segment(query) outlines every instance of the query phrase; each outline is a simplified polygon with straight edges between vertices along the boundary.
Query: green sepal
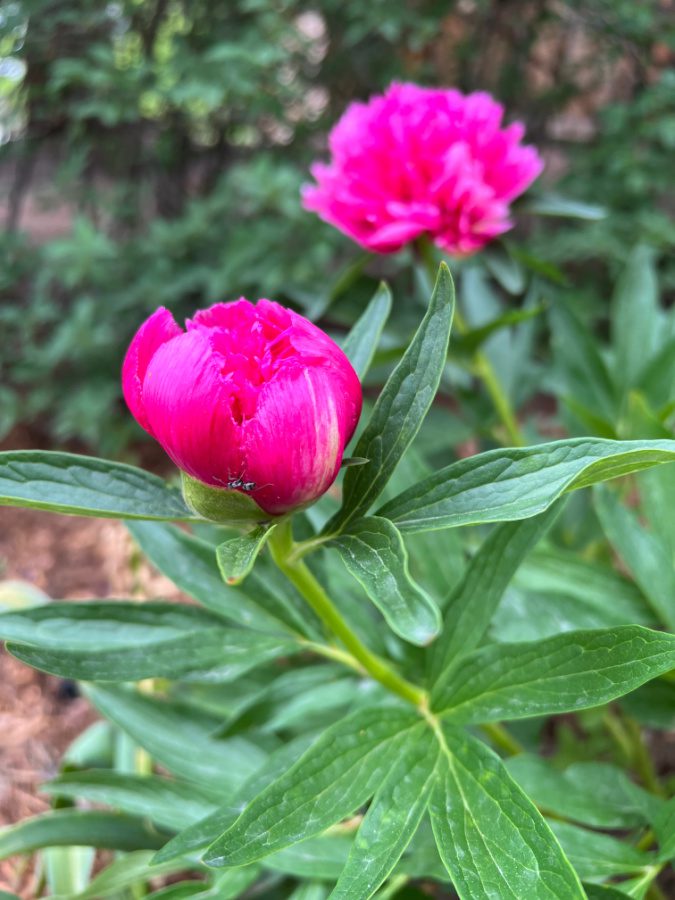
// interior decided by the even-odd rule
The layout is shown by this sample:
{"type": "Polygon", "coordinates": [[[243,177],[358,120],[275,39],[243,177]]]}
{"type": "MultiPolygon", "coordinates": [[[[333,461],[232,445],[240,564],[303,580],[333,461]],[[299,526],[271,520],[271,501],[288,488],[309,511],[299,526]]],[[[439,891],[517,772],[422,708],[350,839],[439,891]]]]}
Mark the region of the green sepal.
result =
{"type": "Polygon", "coordinates": [[[182,491],[185,502],[190,509],[201,517],[219,524],[234,527],[243,527],[268,521],[273,517],[259,507],[252,497],[236,489],[218,488],[206,484],[182,472],[182,491]]]}

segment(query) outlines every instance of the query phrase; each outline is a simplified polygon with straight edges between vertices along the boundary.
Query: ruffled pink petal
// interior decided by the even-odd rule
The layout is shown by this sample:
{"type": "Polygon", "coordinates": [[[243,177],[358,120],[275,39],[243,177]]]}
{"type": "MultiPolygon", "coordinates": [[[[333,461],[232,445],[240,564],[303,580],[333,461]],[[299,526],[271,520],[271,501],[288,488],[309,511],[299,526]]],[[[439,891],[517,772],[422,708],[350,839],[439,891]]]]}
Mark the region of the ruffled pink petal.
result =
{"type": "Polygon", "coordinates": [[[463,255],[481,248],[490,238],[491,229],[495,235],[511,227],[507,209],[498,221],[484,209],[497,203],[507,206],[539,176],[544,164],[534,148],[521,145],[524,129],[520,122],[502,127],[504,108],[485,92],[465,95],[455,90],[430,89],[411,84],[394,84],[382,95],[371,98],[370,102],[351,104],[329,136],[330,163],[315,163],[310,170],[316,183],[302,188],[303,205],[368,249],[383,253],[394,252],[425,232],[446,249],[463,255]],[[434,215],[427,219],[413,210],[434,209],[434,215]],[[489,220],[496,223],[488,228],[484,223],[489,220]]]}
{"type": "Polygon", "coordinates": [[[147,319],[137,332],[128,349],[122,366],[122,388],[127,405],[139,424],[147,431],[153,433],[146,415],[142,388],[147,369],[156,351],[164,344],[183,334],[182,330],[176,323],[171,313],[165,307],[160,307],[147,319]]]}

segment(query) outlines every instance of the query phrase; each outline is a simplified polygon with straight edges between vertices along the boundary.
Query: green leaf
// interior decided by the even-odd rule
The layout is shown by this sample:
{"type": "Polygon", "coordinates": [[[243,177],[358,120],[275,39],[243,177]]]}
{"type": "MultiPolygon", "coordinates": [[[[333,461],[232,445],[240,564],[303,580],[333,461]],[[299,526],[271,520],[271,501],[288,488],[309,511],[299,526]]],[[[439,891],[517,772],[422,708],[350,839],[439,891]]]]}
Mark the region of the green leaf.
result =
{"type": "Polygon", "coordinates": [[[141,849],[157,849],[166,841],[167,835],[155,830],[144,820],[119,813],[67,809],[45,813],[0,830],[0,859],[20,853],[29,853],[45,847],[75,845],[129,851],[141,849]]]}
{"type": "Polygon", "coordinates": [[[415,644],[425,646],[438,635],[441,625],[440,611],[433,600],[412,579],[408,570],[408,556],[402,537],[394,525],[386,519],[375,517],[366,517],[349,523],[347,530],[330,543],[338,549],[347,568],[363,587],[372,601],[382,613],[390,627],[401,637],[415,644]]]}
{"type": "Polygon", "coordinates": [[[0,453],[0,505],[28,507],[75,515],[127,519],[188,520],[195,517],[185,504],[179,491],[169,486],[160,478],[142,470],[125,464],[75,454],[45,451],[20,450],[0,453]]]}
{"type": "Polygon", "coordinates": [[[637,383],[641,374],[657,349],[661,320],[658,298],[658,288],[654,263],[654,250],[645,246],[638,246],[631,254],[616,287],[612,301],[612,341],[615,351],[615,381],[625,389],[637,383]]]}
{"type": "Polygon", "coordinates": [[[142,883],[156,876],[170,874],[186,867],[186,863],[182,860],[180,865],[171,863],[158,868],[150,868],[149,863],[153,855],[152,851],[138,850],[127,854],[110,864],[97,875],[86,888],[69,900],[99,900],[122,891],[137,884],[142,883]]]}
{"type": "Polygon", "coordinates": [[[315,638],[320,638],[322,633],[307,605],[274,565],[262,558],[247,580],[246,587],[225,585],[218,568],[214,546],[187,533],[172,524],[154,522],[128,522],[127,528],[150,561],[182,590],[199,601],[208,608],[246,627],[259,627],[268,630],[294,631],[315,638]]]}
{"type": "Polygon", "coordinates": [[[395,762],[379,787],[358,831],[345,866],[331,895],[331,900],[367,900],[388,877],[415,833],[428,804],[435,777],[441,748],[426,722],[421,722],[408,735],[395,762]]]}
{"type": "Polygon", "coordinates": [[[154,858],[154,862],[161,863],[184,856],[192,856],[197,852],[203,850],[221,834],[230,828],[238,818],[243,808],[267,787],[285,773],[299,758],[308,746],[310,740],[304,735],[283,745],[273,753],[239,789],[225,805],[219,806],[216,811],[183,830],[160,849],[154,858]]]}
{"type": "Polygon", "coordinates": [[[232,737],[221,741],[212,736],[219,722],[199,715],[187,707],[152,698],[120,687],[104,687],[87,685],[86,694],[100,712],[127,733],[155,759],[176,775],[210,786],[216,797],[232,794],[265,760],[264,752],[244,737],[232,737]]]}
{"type": "Polygon", "coordinates": [[[278,656],[296,652],[300,646],[293,641],[225,627],[217,617],[196,607],[158,602],[101,602],[55,603],[21,612],[0,615],[0,639],[8,641],[8,650],[19,659],[36,668],[64,677],[90,681],[128,681],[154,677],[173,677],[218,668],[222,680],[225,672],[230,681],[252,668],[278,656]]]}
{"type": "Polygon", "coordinates": [[[554,505],[547,511],[533,518],[519,522],[503,524],[495,528],[472,559],[461,582],[453,593],[444,614],[443,631],[432,652],[431,665],[433,677],[437,677],[457,654],[470,651],[479,644],[485,633],[508,583],[527,554],[548,529],[560,511],[560,506],[554,505]]]}
{"type": "Polygon", "coordinates": [[[607,367],[600,353],[597,339],[565,304],[556,304],[550,309],[552,341],[557,364],[560,368],[565,387],[565,392],[569,397],[572,404],[587,408],[593,414],[611,424],[616,420],[618,406],[615,387],[607,367]]]}
{"type": "Polygon", "coordinates": [[[276,851],[319,833],[352,813],[370,798],[398,756],[405,731],[419,721],[414,713],[391,708],[360,711],[336,723],[324,732],[292,768],[269,786],[248,805],[232,827],[210,846],[204,858],[207,864],[217,866],[238,866],[253,862],[276,851]]]}
{"type": "Polygon", "coordinates": [[[248,533],[228,540],[218,546],[216,552],[217,562],[222,576],[228,585],[235,585],[240,583],[251,571],[258,555],[269,536],[273,527],[259,526],[248,533]]]}
{"type": "Polygon", "coordinates": [[[356,322],[343,342],[342,347],[358,376],[362,380],[369,369],[374,355],[377,349],[384,326],[389,316],[392,302],[391,292],[386,284],[382,281],[362,314],[356,322]]]}
{"type": "Polygon", "coordinates": [[[513,295],[519,295],[524,291],[526,284],[525,275],[519,263],[510,254],[506,246],[501,241],[494,241],[485,248],[481,255],[481,259],[489,271],[504,290],[513,295]]]}
{"type": "Polygon", "coordinates": [[[457,661],[441,676],[432,693],[432,708],[452,717],[453,721],[472,723],[524,718],[573,711],[601,705],[625,694],[653,678],[675,667],[675,636],[636,626],[620,626],[614,629],[571,632],[540,641],[486,646],[457,661]]]}
{"type": "Polygon", "coordinates": [[[625,843],[607,835],[583,829],[567,823],[554,821],[549,825],[581,878],[600,878],[641,871],[655,861],[654,855],[645,853],[625,843]]]}
{"type": "Polygon", "coordinates": [[[671,629],[675,629],[675,571],[672,552],[667,540],[656,530],[649,531],[641,525],[636,515],[624,505],[616,494],[606,489],[595,488],[594,493],[594,507],[606,536],[633,575],[644,595],[658,616],[660,621],[671,629]]]}
{"type": "Polygon", "coordinates": [[[528,212],[540,215],[558,217],[578,219],[589,221],[598,221],[607,217],[607,211],[604,207],[579,201],[552,193],[548,193],[540,195],[529,202],[526,208],[528,212]]]}
{"type": "Polygon", "coordinates": [[[547,824],[532,803],[507,773],[498,757],[484,745],[466,733],[444,725],[442,733],[444,748],[441,775],[432,795],[430,806],[433,830],[441,857],[462,900],[561,900],[586,900],[581,884],[547,824]]]}
{"type": "Polygon", "coordinates": [[[338,878],[346,862],[353,843],[352,836],[328,834],[302,841],[265,858],[264,863],[265,868],[299,878],[311,878],[319,880],[334,881],[338,878]]]}
{"type": "Polygon", "coordinates": [[[571,765],[563,771],[558,770],[548,761],[532,754],[522,753],[504,762],[508,771],[526,793],[539,807],[566,819],[570,819],[595,828],[617,829],[645,825],[649,821],[647,813],[656,800],[632,782],[622,770],[610,764],[594,762],[581,762],[571,765]]]}
{"type": "Polygon", "coordinates": [[[445,364],[454,308],[454,287],[448,267],[442,263],[428,310],[403,357],[388,379],[376,403],[369,421],[354,449],[354,455],[367,458],[369,462],[363,466],[348,468],[345,475],[342,507],[325,528],[328,533],[341,530],[349,521],[359,517],[369,508],[379,495],[408,447],[418,432],[436,393],[445,364]]]}
{"type": "Polygon", "coordinates": [[[675,796],[663,804],[654,817],[653,824],[659,845],[658,856],[660,861],[664,862],[668,862],[675,858],[675,796]]]}
{"type": "Polygon", "coordinates": [[[602,885],[590,884],[583,884],[588,900],[625,900],[628,895],[614,888],[602,885]]]}
{"type": "Polygon", "coordinates": [[[403,531],[432,530],[469,524],[524,519],[544,511],[563,493],[663,463],[675,460],[675,441],[617,441],[581,438],[558,441],[529,448],[497,449],[455,462],[424,479],[385,504],[376,514],[393,520],[403,531]]]}
{"type": "Polygon", "coordinates": [[[529,320],[541,314],[544,310],[545,306],[535,306],[530,308],[511,310],[493,319],[485,325],[472,329],[453,339],[453,353],[461,355],[473,355],[494,333],[503,329],[529,320]]]}
{"type": "MultiPolygon", "coordinates": [[[[675,561],[675,467],[661,467],[644,472],[639,476],[638,481],[640,491],[641,505],[654,531],[658,530],[661,537],[668,542],[672,556],[675,561]]],[[[675,358],[675,347],[672,354],[675,358]]]]}
{"type": "Polygon", "coordinates": [[[217,802],[211,791],[193,784],[153,775],[131,775],[108,770],[70,771],[41,786],[40,790],[53,796],[81,799],[114,807],[125,813],[149,818],[160,827],[178,831],[204,818],[215,810],[217,802]]]}

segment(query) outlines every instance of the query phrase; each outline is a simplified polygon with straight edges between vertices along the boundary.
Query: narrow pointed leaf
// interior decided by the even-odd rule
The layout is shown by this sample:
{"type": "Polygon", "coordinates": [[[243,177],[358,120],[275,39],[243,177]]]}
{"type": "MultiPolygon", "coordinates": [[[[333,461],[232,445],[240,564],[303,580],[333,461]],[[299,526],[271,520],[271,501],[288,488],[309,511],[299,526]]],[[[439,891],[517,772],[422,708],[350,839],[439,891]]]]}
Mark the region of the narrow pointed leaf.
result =
{"type": "Polygon", "coordinates": [[[238,866],[247,864],[321,832],[350,814],[370,798],[397,757],[405,730],[418,721],[414,714],[389,708],[358,712],[330,727],[289,771],[268,787],[249,804],[232,827],[210,846],[204,858],[207,864],[217,866],[238,866]]]}
{"type": "Polygon", "coordinates": [[[196,852],[204,849],[236,822],[243,808],[269,785],[275,781],[294,765],[308,747],[310,740],[304,735],[283,745],[268,757],[252,776],[245,781],[227,803],[218,807],[214,812],[186,828],[174,837],[156,853],[153,862],[159,863],[185,856],[193,856],[196,852]]]}
{"type": "Polygon", "coordinates": [[[530,519],[514,523],[506,523],[495,528],[472,559],[461,582],[453,594],[444,613],[443,631],[432,652],[432,673],[436,677],[445,669],[456,655],[470,651],[479,644],[487,629],[508,584],[518,567],[530,550],[545,533],[559,513],[559,507],[555,504],[547,511],[530,519]]]}
{"type": "Polygon", "coordinates": [[[583,438],[558,441],[526,448],[492,450],[454,463],[420,481],[381,507],[377,514],[390,519],[403,531],[429,530],[498,521],[510,521],[527,518],[544,511],[559,497],[566,492],[660,464],[675,461],[675,441],[666,440],[644,441],[622,441],[583,438]]]}
{"type": "Polygon", "coordinates": [[[596,488],[594,492],[594,505],[604,533],[632,574],[660,621],[671,629],[675,629],[675,569],[672,552],[667,539],[659,530],[647,530],[639,521],[636,515],[624,505],[616,494],[608,490],[596,488]]]}
{"type": "Polygon", "coordinates": [[[436,769],[440,753],[438,742],[426,723],[422,722],[408,734],[393,766],[380,786],[358,831],[345,866],[331,895],[331,900],[368,900],[389,875],[414,835],[425,812],[436,776],[436,769]]]}
{"type": "Polygon", "coordinates": [[[562,900],[585,900],[585,895],[577,876],[541,814],[508,774],[499,758],[483,744],[464,732],[445,726],[443,730],[444,752],[441,773],[430,803],[433,830],[439,851],[461,900],[562,900]]]}
{"type": "Polygon", "coordinates": [[[126,526],[143,552],[155,566],[181,589],[210,609],[241,625],[269,630],[294,631],[315,638],[320,638],[322,633],[307,605],[275,566],[262,559],[248,578],[245,586],[228,586],[223,581],[217,564],[214,546],[168,523],[154,522],[128,522],[126,526]]]}
{"type": "Polygon", "coordinates": [[[625,842],[610,836],[578,827],[569,823],[553,821],[549,825],[560,842],[565,852],[581,878],[600,878],[623,874],[637,873],[655,862],[654,855],[643,852],[625,842]]]}
{"type": "Polygon", "coordinates": [[[532,754],[522,753],[506,761],[505,765],[511,775],[534,802],[548,812],[597,828],[626,828],[648,824],[650,810],[660,802],[637,785],[618,767],[606,763],[594,762],[581,762],[572,764],[562,772],[548,761],[532,754]]]}
{"type": "Polygon", "coordinates": [[[30,853],[43,847],[77,845],[129,851],[141,849],[154,849],[160,847],[167,839],[167,835],[151,827],[145,820],[120,813],[68,809],[45,813],[0,830],[0,859],[20,853],[30,853]]]}
{"type": "Polygon", "coordinates": [[[354,450],[354,455],[367,458],[369,462],[365,465],[347,469],[344,482],[342,507],[326,527],[327,533],[339,531],[350,521],[362,515],[378,497],[408,447],[416,435],[434,398],[444,369],[454,308],[454,286],[447,266],[441,265],[429,308],[405,354],[388,379],[376,403],[369,421],[354,450]]]}
{"type": "Polygon", "coordinates": [[[615,380],[626,389],[636,384],[642,372],[653,356],[658,344],[661,319],[658,297],[658,287],[654,261],[654,250],[644,245],[635,247],[616,286],[612,302],[612,340],[615,350],[615,380]]]}
{"type": "Polygon", "coordinates": [[[217,562],[222,576],[228,585],[236,585],[243,581],[246,576],[250,574],[258,555],[273,529],[266,526],[259,526],[248,533],[231,539],[219,545],[216,551],[217,562]]]}
{"type": "Polygon", "coordinates": [[[390,627],[404,639],[419,645],[426,645],[439,634],[441,623],[440,612],[434,601],[414,582],[409,574],[407,552],[402,537],[394,525],[386,519],[375,517],[366,517],[350,523],[347,530],[331,543],[337,548],[347,568],[365,589],[369,597],[382,613],[390,627]]]}
{"type": "Polygon", "coordinates": [[[86,694],[100,712],[126,732],[155,759],[176,775],[211,786],[215,796],[231,795],[264,762],[266,754],[250,741],[242,737],[232,737],[222,740],[212,737],[220,722],[197,714],[188,707],[149,697],[120,687],[87,685],[86,694]]]}
{"type": "Polygon", "coordinates": [[[109,805],[125,813],[149,818],[158,826],[172,830],[180,830],[206,817],[214,811],[217,801],[209,790],[190,783],[153,775],[131,775],[108,770],[70,771],[41,786],[40,791],[56,797],[64,797],[109,805]]]}
{"type": "Polygon", "coordinates": [[[8,640],[8,651],[29,665],[62,677],[88,681],[130,681],[153,677],[174,677],[217,668],[223,681],[225,672],[230,680],[271,659],[297,652],[301,645],[291,640],[225,627],[219,618],[199,608],[158,602],[139,603],[116,601],[100,602],[56,603],[16,613],[0,615],[0,639],[8,640]]]}
{"type": "Polygon", "coordinates": [[[461,659],[442,675],[432,693],[432,707],[437,711],[451,716],[453,721],[480,722],[515,719],[573,711],[601,705],[617,698],[675,667],[675,635],[658,632],[639,626],[621,626],[611,629],[570,632],[540,641],[486,646],[461,659]]]}
{"type": "Polygon", "coordinates": [[[392,301],[391,293],[387,285],[382,282],[362,314],[356,322],[343,342],[342,347],[358,376],[362,380],[370,367],[374,355],[377,349],[382,332],[390,313],[392,301]]]}
{"type": "Polygon", "coordinates": [[[48,451],[19,450],[0,453],[0,505],[29,507],[73,515],[131,519],[187,520],[196,518],[185,504],[179,491],[151,473],[125,464],[81,455],[48,451]]]}

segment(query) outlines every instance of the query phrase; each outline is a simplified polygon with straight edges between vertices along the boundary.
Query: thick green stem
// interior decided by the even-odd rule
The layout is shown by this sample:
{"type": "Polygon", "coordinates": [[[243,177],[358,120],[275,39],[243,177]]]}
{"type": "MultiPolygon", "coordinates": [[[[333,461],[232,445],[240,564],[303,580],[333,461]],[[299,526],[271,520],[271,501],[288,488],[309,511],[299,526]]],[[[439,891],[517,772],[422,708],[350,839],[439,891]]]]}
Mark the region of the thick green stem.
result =
{"type": "Polygon", "coordinates": [[[486,723],[481,726],[481,729],[486,736],[490,738],[495,745],[509,756],[517,755],[525,751],[523,746],[502,726],[497,723],[486,723]]]}
{"type": "Polygon", "coordinates": [[[396,673],[386,662],[367,648],[353,632],[327,594],[303,561],[292,559],[293,551],[293,542],[290,521],[279,524],[269,539],[269,545],[275,562],[279,568],[294,585],[331,633],[336,636],[369,675],[394,693],[417,707],[426,700],[426,693],[419,687],[409,682],[396,673]]]}

